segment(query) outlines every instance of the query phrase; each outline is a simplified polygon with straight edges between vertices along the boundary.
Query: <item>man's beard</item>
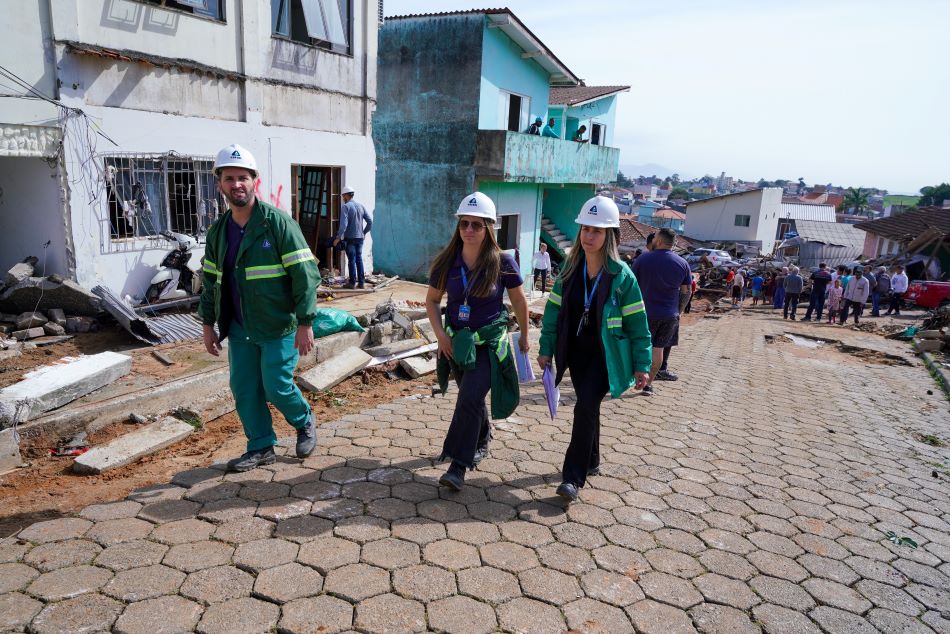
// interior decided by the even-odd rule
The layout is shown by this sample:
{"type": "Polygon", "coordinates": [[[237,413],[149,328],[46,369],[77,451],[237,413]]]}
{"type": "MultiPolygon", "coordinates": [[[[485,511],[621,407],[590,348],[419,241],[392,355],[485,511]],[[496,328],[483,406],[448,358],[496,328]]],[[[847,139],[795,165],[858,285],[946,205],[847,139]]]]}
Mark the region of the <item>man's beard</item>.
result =
{"type": "Polygon", "coordinates": [[[251,203],[251,198],[249,194],[245,195],[241,198],[238,198],[231,194],[227,195],[228,203],[233,207],[237,207],[242,208],[247,206],[251,203]]]}

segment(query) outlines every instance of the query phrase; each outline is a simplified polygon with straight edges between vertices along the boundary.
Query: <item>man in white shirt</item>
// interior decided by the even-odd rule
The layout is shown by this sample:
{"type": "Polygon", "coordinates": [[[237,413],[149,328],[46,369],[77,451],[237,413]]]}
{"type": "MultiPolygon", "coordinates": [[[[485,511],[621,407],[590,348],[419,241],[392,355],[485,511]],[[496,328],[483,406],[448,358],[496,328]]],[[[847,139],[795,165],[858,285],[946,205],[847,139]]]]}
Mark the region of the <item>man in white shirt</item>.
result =
{"type": "Polygon", "coordinates": [[[885,314],[890,315],[893,311],[895,315],[900,315],[900,310],[903,305],[903,296],[908,289],[909,281],[903,266],[899,265],[895,267],[896,271],[891,278],[891,295],[889,307],[885,314]]]}
{"type": "Polygon", "coordinates": [[[541,243],[538,251],[533,255],[534,283],[533,288],[537,286],[539,275],[541,279],[541,287],[542,295],[546,290],[546,282],[547,276],[551,268],[551,264],[550,255],[547,251],[547,244],[541,243]]]}
{"type": "Polygon", "coordinates": [[[845,325],[849,312],[853,312],[854,320],[855,325],[859,323],[859,318],[862,313],[870,291],[870,284],[867,278],[863,274],[863,267],[855,267],[854,272],[843,294],[844,303],[840,313],[840,324],[845,325]]]}

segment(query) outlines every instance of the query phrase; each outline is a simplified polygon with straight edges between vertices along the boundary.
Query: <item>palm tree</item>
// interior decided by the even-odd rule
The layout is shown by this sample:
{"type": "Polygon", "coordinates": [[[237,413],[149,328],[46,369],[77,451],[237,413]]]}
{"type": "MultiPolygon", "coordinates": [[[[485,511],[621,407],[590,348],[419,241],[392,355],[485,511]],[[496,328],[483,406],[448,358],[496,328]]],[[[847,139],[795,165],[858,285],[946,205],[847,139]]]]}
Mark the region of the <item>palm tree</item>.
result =
{"type": "Polygon", "coordinates": [[[869,190],[859,187],[857,188],[849,187],[844,197],[844,203],[846,207],[852,209],[853,215],[860,215],[865,212],[869,217],[873,213],[869,206],[869,190]]]}

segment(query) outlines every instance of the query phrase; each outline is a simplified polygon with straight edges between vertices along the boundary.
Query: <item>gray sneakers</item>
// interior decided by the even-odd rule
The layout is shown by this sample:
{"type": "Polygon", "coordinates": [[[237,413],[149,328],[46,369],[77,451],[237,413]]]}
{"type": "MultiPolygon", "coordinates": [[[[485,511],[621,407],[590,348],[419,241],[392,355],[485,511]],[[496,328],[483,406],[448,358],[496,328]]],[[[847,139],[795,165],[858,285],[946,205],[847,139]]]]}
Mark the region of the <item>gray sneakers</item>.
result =
{"type": "Polygon", "coordinates": [[[247,452],[240,457],[230,460],[227,464],[228,471],[241,472],[248,471],[262,465],[267,465],[275,463],[277,457],[272,446],[264,449],[256,450],[247,452]]]}
{"type": "Polygon", "coordinates": [[[315,449],[317,442],[317,436],[312,411],[305,426],[297,431],[296,456],[302,459],[308,457],[315,449]]]}

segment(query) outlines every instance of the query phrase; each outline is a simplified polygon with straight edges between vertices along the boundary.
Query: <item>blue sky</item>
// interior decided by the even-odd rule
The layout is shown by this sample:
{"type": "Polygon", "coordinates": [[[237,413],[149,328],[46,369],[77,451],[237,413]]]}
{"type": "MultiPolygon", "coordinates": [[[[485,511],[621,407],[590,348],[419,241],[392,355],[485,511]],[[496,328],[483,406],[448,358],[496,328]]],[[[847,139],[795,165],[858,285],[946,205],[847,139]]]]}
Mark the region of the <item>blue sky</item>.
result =
{"type": "MultiPolygon", "coordinates": [[[[621,165],[660,164],[689,177],[722,172],[748,180],[804,177],[806,182],[881,187],[896,192],[916,192],[920,187],[950,180],[950,46],[946,43],[950,3],[942,0],[684,0],[616,2],[592,0],[583,2],[510,0],[505,4],[588,85],[631,84],[631,92],[620,96],[615,142],[621,149],[621,165]]],[[[385,15],[489,7],[455,1],[386,0],[385,15]]]]}

